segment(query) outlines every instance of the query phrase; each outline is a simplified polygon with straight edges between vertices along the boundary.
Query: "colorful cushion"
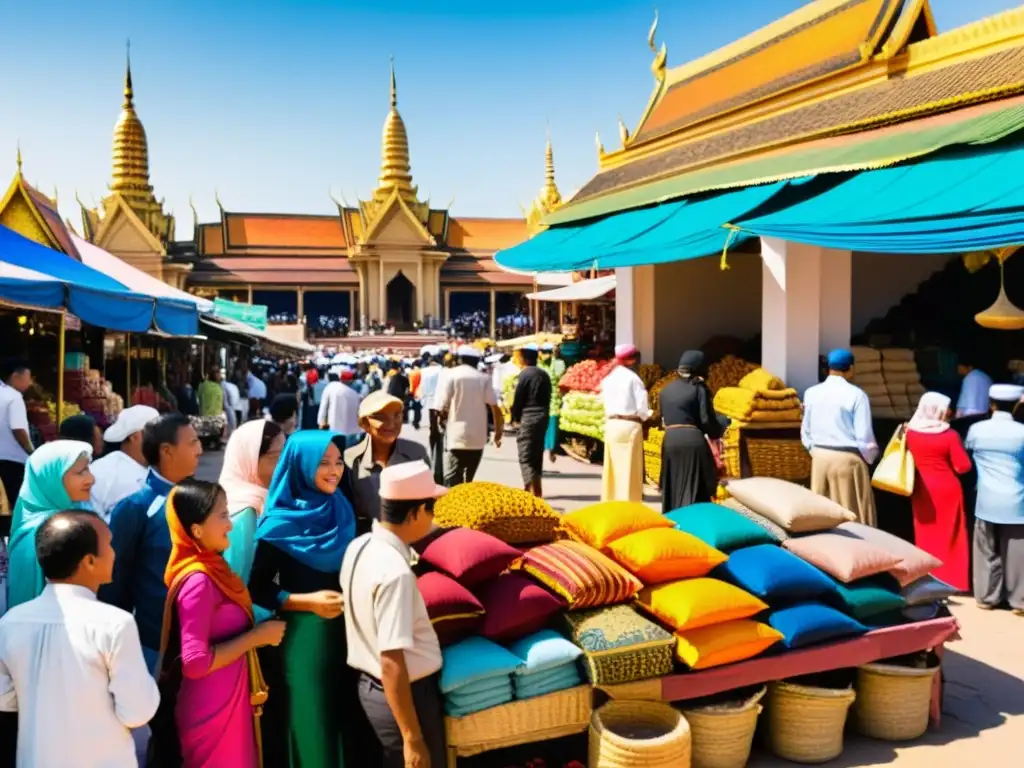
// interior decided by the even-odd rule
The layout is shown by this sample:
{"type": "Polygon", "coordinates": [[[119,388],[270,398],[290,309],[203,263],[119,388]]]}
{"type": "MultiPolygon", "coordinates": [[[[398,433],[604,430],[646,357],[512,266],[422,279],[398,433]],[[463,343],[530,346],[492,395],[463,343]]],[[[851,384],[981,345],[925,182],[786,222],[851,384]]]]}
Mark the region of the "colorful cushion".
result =
{"type": "Polygon", "coordinates": [[[461,717],[513,701],[514,690],[509,679],[506,676],[504,685],[499,689],[483,693],[467,693],[457,690],[448,694],[445,698],[445,713],[454,717],[461,717]]]}
{"type": "Polygon", "coordinates": [[[440,686],[442,693],[449,693],[462,686],[482,680],[511,674],[522,664],[522,660],[497,644],[482,637],[472,637],[442,650],[443,663],[441,674],[440,686]]]}
{"type": "Polygon", "coordinates": [[[465,586],[471,588],[498,575],[523,553],[495,537],[476,530],[465,528],[457,528],[444,533],[430,543],[422,553],[421,560],[452,577],[465,586]]]}
{"type": "Polygon", "coordinates": [[[727,559],[726,555],[695,536],[680,530],[657,528],[630,534],[616,540],[609,545],[608,550],[610,556],[646,584],[654,584],[686,578],[703,576],[727,559]]]}
{"type": "Polygon", "coordinates": [[[517,678],[514,685],[515,697],[519,699],[525,699],[560,691],[580,685],[582,681],[578,670],[574,663],[557,671],[557,675],[549,675],[543,679],[534,680],[532,676],[525,678],[517,678]]]}
{"type": "Polygon", "coordinates": [[[452,696],[466,696],[488,694],[506,691],[511,682],[510,675],[502,674],[493,677],[489,677],[474,681],[458,687],[448,694],[452,696]]]}
{"type": "Polygon", "coordinates": [[[557,667],[551,668],[541,671],[532,673],[522,674],[517,673],[513,675],[513,686],[537,685],[553,680],[561,680],[567,677],[571,670],[575,670],[577,666],[575,662],[568,662],[557,667]]]}
{"type": "Polygon", "coordinates": [[[893,612],[899,612],[907,604],[895,589],[895,580],[886,575],[885,579],[867,579],[851,584],[835,583],[836,591],[833,599],[841,610],[858,620],[865,621],[875,616],[893,612]],[[894,583],[888,587],[884,584],[886,580],[894,583]]]}
{"type": "Polygon", "coordinates": [[[483,605],[469,590],[443,573],[430,572],[418,577],[417,583],[426,605],[428,615],[442,645],[449,645],[473,634],[480,627],[485,613],[483,605]]]}
{"type": "Polygon", "coordinates": [[[527,676],[562,667],[575,662],[582,654],[582,650],[559,634],[551,629],[544,629],[512,644],[509,648],[510,652],[523,660],[523,666],[515,673],[519,676],[527,676]]]}
{"type": "Polygon", "coordinates": [[[763,544],[733,551],[726,562],[714,571],[713,576],[735,585],[774,606],[780,603],[802,601],[833,593],[835,589],[834,581],[816,568],[795,555],[774,544],[763,544]]]}
{"type": "Polygon", "coordinates": [[[723,552],[730,552],[735,549],[762,544],[778,543],[778,539],[774,537],[763,527],[747,519],[742,515],[722,505],[708,502],[695,504],[671,511],[665,516],[675,524],[676,528],[692,535],[723,552]]]}
{"type": "Polygon", "coordinates": [[[923,577],[942,565],[942,561],[910,543],[890,533],[860,523],[853,522],[841,524],[834,533],[852,537],[861,540],[898,558],[898,563],[890,572],[898,579],[901,586],[906,586],[923,577]]]}
{"type": "Polygon", "coordinates": [[[784,543],[785,548],[839,580],[846,583],[889,571],[899,563],[898,557],[863,540],[830,532],[826,532],[795,538],[791,538],[784,543]]]}
{"type": "Polygon", "coordinates": [[[775,611],[769,616],[768,623],[783,635],[782,644],[787,648],[792,649],[830,640],[864,633],[868,630],[864,625],[833,608],[819,603],[807,602],[775,611]]]}
{"type": "Polygon", "coordinates": [[[509,544],[521,544],[553,541],[562,517],[543,499],[523,490],[492,482],[475,481],[456,486],[438,500],[435,508],[434,523],[440,527],[449,528],[462,527],[476,529],[492,535],[509,544]]]}
{"type": "Polygon", "coordinates": [[[789,534],[785,529],[766,517],[754,511],[736,499],[729,497],[718,502],[723,506],[739,514],[748,520],[765,529],[769,534],[780,542],[784,541],[789,538],[789,534]]]}
{"type": "Polygon", "coordinates": [[[753,658],[782,639],[782,634],[768,625],[748,619],[741,619],[678,633],[676,653],[679,660],[694,670],[704,669],[753,658]]]}
{"type": "Polygon", "coordinates": [[[638,597],[638,603],[645,610],[676,630],[682,631],[752,616],[766,609],[767,605],[756,597],[731,584],[712,578],[696,578],[645,588],[638,597]]]}
{"type": "Polygon", "coordinates": [[[524,571],[555,592],[568,603],[570,610],[603,606],[627,601],[633,598],[643,585],[639,580],[612,560],[588,545],[573,541],[559,541],[529,550],[513,567],[524,571]]]}
{"type": "Polygon", "coordinates": [[[932,576],[926,576],[901,589],[901,595],[908,606],[913,606],[932,603],[947,599],[957,594],[956,588],[932,576]]]}
{"type": "Polygon", "coordinates": [[[730,495],[755,512],[768,518],[790,533],[804,533],[832,529],[842,523],[856,521],[856,516],[835,502],[794,483],[771,477],[753,477],[729,481],[727,488],[730,495]]]}
{"type": "Polygon", "coordinates": [[[563,516],[561,525],[572,537],[597,549],[604,549],[614,540],[635,532],[655,528],[670,528],[674,524],[662,515],[640,502],[619,501],[609,501],[593,504],[563,516]]]}
{"type": "Polygon", "coordinates": [[[535,632],[546,626],[554,615],[564,609],[566,603],[520,573],[505,573],[478,587],[476,594],[485,608],[486,614],[481,630],[482,636],[498,642],[512,642],[535,632]]]}
{"type": "Polygon", "coordinates": [[[672,634],[626,605],[618,605],[595,610],[566,613],[563,618],[570,639],[584,650],[583,662],[589,681],[595,685],[611,685],[667,675],[673,670],[673,654],[676,641],[672,634]]]}

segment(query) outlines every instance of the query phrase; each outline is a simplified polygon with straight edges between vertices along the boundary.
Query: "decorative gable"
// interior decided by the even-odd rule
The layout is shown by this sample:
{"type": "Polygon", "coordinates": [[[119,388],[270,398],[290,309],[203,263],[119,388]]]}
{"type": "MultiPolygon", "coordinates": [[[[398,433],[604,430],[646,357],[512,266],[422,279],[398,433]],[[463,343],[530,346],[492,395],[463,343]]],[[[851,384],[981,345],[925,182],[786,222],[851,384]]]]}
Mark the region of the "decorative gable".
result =
{"type": "Polygon", "coordinates": [[[431,235],[405,202],[396,192],[378,209],[375,220],[368,223],[365,235],[362,240],[364,244],[372,245],[423,246],[432,246],[436,244],[435,238],[431,235]]]}

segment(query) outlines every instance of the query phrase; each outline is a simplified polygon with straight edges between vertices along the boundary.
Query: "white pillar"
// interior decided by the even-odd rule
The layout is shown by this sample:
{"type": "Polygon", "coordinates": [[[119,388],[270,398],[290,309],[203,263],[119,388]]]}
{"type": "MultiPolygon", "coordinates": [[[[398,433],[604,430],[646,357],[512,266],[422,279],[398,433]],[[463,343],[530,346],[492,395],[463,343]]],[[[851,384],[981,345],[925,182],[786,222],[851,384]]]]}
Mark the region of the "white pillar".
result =
{"type": "Polygon", "coordinates": [[[824,248],[822,255],[821,274],[821,299],[819,319],[820,327],[820,336],[819,351],[825,354],[832,349],[849,347],[851,338],[852,310],[852,252],[824,248]]]}
{"type": "Polygon", "coordinates": [[[762,291],[762,366],[801,393],[818,382],[818,358],[820,346],[820,325],[822,298],[822,249],[775,238],[761,238],[761,251],[763,266],[762,291]]]}
{"type": "Polygon", "coordinates": [[[635,301],[633,273],[633,268],[615,268],[616,289],[615,296],[615,345],[635,344],[634,326],[635,322],[635,301]]]}

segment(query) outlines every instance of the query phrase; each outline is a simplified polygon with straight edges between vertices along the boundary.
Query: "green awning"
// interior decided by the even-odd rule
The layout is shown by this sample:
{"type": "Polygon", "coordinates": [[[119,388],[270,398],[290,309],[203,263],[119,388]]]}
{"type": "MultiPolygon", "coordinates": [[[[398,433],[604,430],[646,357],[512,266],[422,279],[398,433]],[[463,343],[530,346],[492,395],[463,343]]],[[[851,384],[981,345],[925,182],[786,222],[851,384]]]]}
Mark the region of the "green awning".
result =
{"type": "Polygon", "coordinates": [[[882,168],[923,156],[954,145],[981,145],[1002,139],[1024,128],[1024,106],[1013,106],[953,123],[896,132],[872,138],[867,133],[862,140],[817,147],[686,173],[606,195],[568,204],[548,215],[544,222],[553,227],[665,202],[706,191],[750,186],[811,175],[882,168]]]}

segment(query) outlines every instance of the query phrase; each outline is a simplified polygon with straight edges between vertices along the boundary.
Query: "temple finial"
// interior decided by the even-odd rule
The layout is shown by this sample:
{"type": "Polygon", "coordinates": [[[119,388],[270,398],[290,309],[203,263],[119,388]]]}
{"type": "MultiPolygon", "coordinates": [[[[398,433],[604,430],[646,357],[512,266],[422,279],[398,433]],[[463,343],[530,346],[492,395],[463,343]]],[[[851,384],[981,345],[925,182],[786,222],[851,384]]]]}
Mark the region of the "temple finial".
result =
{"type": "Polygon", "coordinates": [[[193,215],[194,229],[198,229],[199,220],[197,211],[194,204],[192,194],[190,193],[188,201],[189,206],[193,215]]]}
{"type": "Polygon", "coordinates": [[[124,90],[125,106],[131,106],[133,102],[133,89],[131,72],[130,49],[130,40],[126,40],[126,65],[124,85],[124,90]]]}
{"type": "Polygon", "coordinates": [[[20,175],[22,172],[23,164],[23,160],[22,153],[20,147],[20,141],[18,141],[16,148],[16,159],[17,173],[20,175]]]}
{"type": "Polygon", "coordinates": [[[625,124],[621,115],[618,115],[618,126],[620,138],[623,148],[625,148],[630,138],[628,127],[625,124]]]}
{"type": "Polygon", "coordinates": [[[394,62],[394,56],[390,56],[390,105],[392,109],[397,109],[397,89],[394,62]]]}
{"type": "Polygon", "coordinates": [[[54,191],[53,202],[55,207],[59,206],[59,194],[58,189],[56,183],[54,186],[54,191]]]}
{"type": "Polygon", "coordinates": [[[657,47],[655,39],[659,21],[659,15],[656,7],[654,10],[654,19],[649,31],[647,42],[650,49],[655,55],[655,58],[651,65],[652,72],[659,83],[665,80],[667,59],[667,47],[664,42],[659,50],[657,47]]]}

